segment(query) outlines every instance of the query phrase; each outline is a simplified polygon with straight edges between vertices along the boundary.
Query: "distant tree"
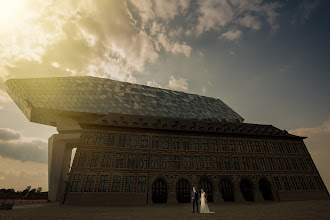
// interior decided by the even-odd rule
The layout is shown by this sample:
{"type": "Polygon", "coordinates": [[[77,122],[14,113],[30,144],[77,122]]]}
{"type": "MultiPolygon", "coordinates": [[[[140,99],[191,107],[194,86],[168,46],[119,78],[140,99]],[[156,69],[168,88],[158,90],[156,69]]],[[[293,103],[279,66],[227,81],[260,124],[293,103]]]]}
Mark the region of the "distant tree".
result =
{"type": "Polygon", "coordinates": [[[42,187],[38,187],[37,189],[37,193],[41,193],[42,189],[42,187]]]}
{"type": "Polygon", "coordinates": [[[36,189],[34,188],[28,193],[31,194],[35,194],[36,193],[36,189]]]}
{"type": "Polygon", "coordinates": [[[28,192],[31,190],[31,186],[27,186],[26,189],[28,192]]]}

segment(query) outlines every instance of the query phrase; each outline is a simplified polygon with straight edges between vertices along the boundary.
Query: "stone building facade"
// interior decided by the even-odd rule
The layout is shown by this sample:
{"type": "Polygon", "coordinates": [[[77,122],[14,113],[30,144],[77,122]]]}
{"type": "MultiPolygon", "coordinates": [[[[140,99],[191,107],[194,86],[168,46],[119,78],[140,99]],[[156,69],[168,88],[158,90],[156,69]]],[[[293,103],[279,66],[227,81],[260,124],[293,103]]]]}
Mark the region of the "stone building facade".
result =
{"type": "Polygon", "coordinates": [[[190,196],[192,185],[206,190],[209,202],[217,203],[231,201],[235,202],[273,200],[277,201],[315,199],[329,199],[329,194],[303,141],[305,137],[299,137],[269,125],[243,123],[243,119],[220,100],[196,95],[91,77],[69,77],[65,78],[25,79],[10,80],[6,82],[8,93],[13,99],[30,121],[57,127],[59,134],[54,134],[49,140],[48,162],[49,174],[49,200],[60,201],[67,204],[125,204],[186,203],[191,201],[190,196]]]}

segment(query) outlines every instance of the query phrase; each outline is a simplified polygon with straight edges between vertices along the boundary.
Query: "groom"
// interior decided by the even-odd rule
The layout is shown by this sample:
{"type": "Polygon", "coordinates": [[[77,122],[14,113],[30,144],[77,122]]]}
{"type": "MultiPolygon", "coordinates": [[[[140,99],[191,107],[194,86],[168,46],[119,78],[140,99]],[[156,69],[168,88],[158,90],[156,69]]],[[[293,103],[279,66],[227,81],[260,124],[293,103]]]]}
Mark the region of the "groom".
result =
{"type": "Polygon", "coordinates": [[[197,212],[198,214],[199,212],[198,207],[199,195],[197,189],[196,191],[196,187],[193,187],[192,195],[193,205],[193,214],[195,211],[195,204],[196,202],[197,212]]]}

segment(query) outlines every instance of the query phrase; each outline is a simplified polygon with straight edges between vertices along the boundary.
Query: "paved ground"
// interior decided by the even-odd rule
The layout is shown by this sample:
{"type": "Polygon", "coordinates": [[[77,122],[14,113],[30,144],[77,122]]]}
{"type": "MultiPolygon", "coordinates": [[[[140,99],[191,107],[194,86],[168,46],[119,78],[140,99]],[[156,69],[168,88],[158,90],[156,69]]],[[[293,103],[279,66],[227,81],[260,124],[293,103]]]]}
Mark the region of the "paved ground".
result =
{"type": "Polygon", "coordinates": [[[120,206],[116,207],[112,206],[86,206],[60,205],[56,203],[46,203],[14,206],[14,210],[0,210],[0,220],[13,219],[101,219],[120,219],[124,220],[157,219],[165,220],[170,219],[252,219],[302,219],[325,219],[330,220],[330,200],[310,201],[282,202],[268,202],[258,203],[254,202],[236,203],[209,204],[210,210],[215,212],[215,214],[206,214],[192,213],[192,208],[190,204],[166,205],[158,205],[142,206],[126,207],[120,206]]]}

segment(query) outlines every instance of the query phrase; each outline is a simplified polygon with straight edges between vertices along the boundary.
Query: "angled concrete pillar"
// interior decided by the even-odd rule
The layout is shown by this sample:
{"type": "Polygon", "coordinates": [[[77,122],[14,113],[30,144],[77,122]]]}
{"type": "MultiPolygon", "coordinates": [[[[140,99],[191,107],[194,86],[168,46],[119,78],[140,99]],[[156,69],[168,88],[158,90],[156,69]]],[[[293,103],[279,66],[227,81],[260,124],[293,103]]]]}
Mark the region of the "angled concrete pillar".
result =
{"type": "Polygon", "coordinates": [[[75,134],[55,134],[49,139],[48,144],[48,181],[49,189],[48,196],[49,200],[54,201],[61,201],[63,198],[65,186],[65,183],[69,170],[72,150],[75,145],[73,143],[80,139],[80,132],[75,134]]]}
{"type": "Polygon", "coordinates": [[[56,116],[56,123],[57,129],[60,134],[55,134],[49,138],[48,143],[48,187],[49,185],[48,199],[51,201],[62,201],[64,195],[65,183],[67,179],[67,175],[69,171],[72,149],[79,143],[81,132],[81,128],[77,122],[70,118],[60,116],[56,116]]]}

